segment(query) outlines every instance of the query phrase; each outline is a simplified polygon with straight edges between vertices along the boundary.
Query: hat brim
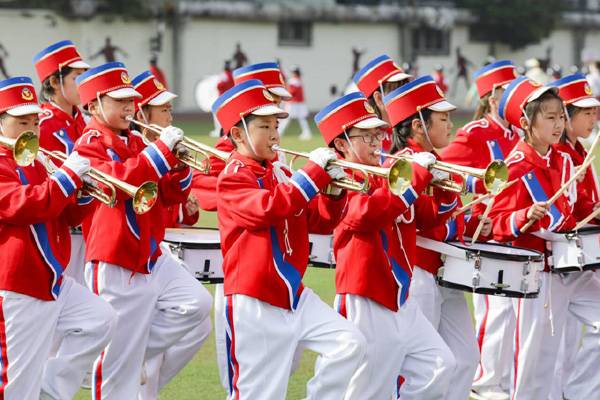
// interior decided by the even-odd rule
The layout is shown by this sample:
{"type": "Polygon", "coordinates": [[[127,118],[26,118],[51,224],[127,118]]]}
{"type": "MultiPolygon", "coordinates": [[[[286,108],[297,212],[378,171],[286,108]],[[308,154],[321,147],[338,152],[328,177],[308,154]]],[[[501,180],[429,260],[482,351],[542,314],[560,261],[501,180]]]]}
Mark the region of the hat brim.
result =
{"type": "Polygon", "coordinates": [[[67,65],[68,67],[76,69],[90,69],[91,67],[91,66],[84,62],[80,60],[79,61],[75,61],[67,65]]]}
{"type": "Polygon", "coordinates": [[[38,114],[43,112],[43,111],[39,105],[35,104],[28,104],[30,105],[25,105],[12,108],[6,111],[9,115],[14,116],[21,116],[33,114],[38,114]]]}
{"type": "Polygon", "coordinates": [[[269,87],[268,90],[272,93],[284,99],[285,100],[291,99],[292,95],[284,87],[276,86],[274,87],[269,87]]]}
{"type": "Polygon", "coordinates": [[[280,108],[274,105],[266,105],[255,110],[251,113],[252,115],[261,116],[267,116],[274,115],[278,118],[281,119],[286,118],[290,115],[287,112],[280,108]]]}
{"type": "Polygon", "coordinates": [[[137,97],[138,98],[143,96],[133,88],[129,88],[125,87],[127,88],[123,88],[111,91],[106,93],[109,97],[116,99],[120,99],[131,98],[137,97]]]}
{"type": "Polygon", "coordinates": [[[388,124],[384,121],[376,117],[370,117],[368,118],[360,121],[353,126],[360,129],[369,129],[388,126],[388,124]]]}
{"type": "Polygon", "coordinates": [[[412,75],[404,73],[405,72],[399,72],[389,77],[386,81],[391,82],[396,82],[411,78],[413,77],[412,75]]]}
{"type": "Polygon", "coordinates": [[[597,99],[593,97],[586,97],[588,98],[581,99],[572,103],[572,105],[573,105],[580,108],[587,108],[600,107],[600,101],[597,99]]]}
{"type": "Polygon", "coordinates": [[[544,94],[547,92],[553,92],[554,94],[558,94],[559,90],[557,87],[546,86],[542,86],[538,88],[533,92],[532,93],[527,100],[527,103],[531,102],[538,99],[539,98],[544,94]]]}
{"type": "Polygon", "coordinates": [[[148,102],[148,105],[153,106],[161,106],[166,104],[178,97],[177,95],[171,92],[167,91],[164,91],[152,99],[148,102]]]}
{"type": "Polygon", "coordinates": [[[436,103],[428,107],[427,108],[433,111],[438,112],[447,112],[456,110],[457,108],[456,106],[445,100],[436,103]]]}

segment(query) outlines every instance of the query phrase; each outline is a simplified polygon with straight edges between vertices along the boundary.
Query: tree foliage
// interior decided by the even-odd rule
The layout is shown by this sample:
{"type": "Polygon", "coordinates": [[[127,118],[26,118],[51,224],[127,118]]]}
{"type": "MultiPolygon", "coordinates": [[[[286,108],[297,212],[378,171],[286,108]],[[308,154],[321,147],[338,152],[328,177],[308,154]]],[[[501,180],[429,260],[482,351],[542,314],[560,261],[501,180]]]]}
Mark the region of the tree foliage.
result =
{"type": "Polygon", "coordinates": [[[513,49],[520,49],[530,44],[537,43],[542,39],[548,36],[556,26],[560,18],[561,0],[459,0],[456,2],[458,7],[469,9],[476,20],[470,28],[475,39],[490,42],[491,44],[500,43],[508,45],[513,49]]]}

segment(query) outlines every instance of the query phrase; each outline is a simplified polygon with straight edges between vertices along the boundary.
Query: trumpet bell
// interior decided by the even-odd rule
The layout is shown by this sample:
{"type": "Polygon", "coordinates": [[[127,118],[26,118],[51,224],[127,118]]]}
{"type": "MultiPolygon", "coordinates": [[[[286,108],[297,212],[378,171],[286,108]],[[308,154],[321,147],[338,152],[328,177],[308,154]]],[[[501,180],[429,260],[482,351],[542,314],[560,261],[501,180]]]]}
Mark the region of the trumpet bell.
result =
{"type": "Polygon", "coordinates": [[[389,172],[387,176],[389,188],[391,192],[398,196],[402,194],[411,186],[412,178],[412,166],[410,162],[405,160],[398,160],[389,168],[389,172]]]}
{"type": "Polygon", "coordinates": [[[147,181],[140,186],[135,192],[132,199],[134,212],[137,214],[143,214],[149,211],[155,204],[158,198],[158,187],[157,182],[147,181]]]}
{"type": "Polygon", "coordinates": [[[22,133],[15,139],[8,138],[0,135],[0,144],[12,150],[15,162],[20,166],[29,166],[35,159],[39,149],[39,139],[33,131],[26,131],[22,133]]]}
{"type": "Polygon", "coordinates": [[[493,193],[498,193],[502,189],[504,185],[508,180],[509,173],[506,165],[503,161],[495,160],[489,164],[485,171],[484,178],[484,185],[488,192],[493,193]]]}

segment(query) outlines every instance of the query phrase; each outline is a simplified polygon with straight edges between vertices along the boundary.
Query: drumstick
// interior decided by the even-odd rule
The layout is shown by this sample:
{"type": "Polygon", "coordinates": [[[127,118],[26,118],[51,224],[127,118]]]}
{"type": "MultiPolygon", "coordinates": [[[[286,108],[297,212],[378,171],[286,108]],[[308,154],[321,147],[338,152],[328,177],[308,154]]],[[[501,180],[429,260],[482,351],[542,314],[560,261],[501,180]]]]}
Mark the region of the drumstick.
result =
{"type": "MultiPolygon", "coordinates": [[[[571,177],[549,200],[545,202],[547,207],[551,206],[568,188],[581,174],[585,172],[587,168],[592,162],[595,158],[595,156],[590,156],[591,152],[586,158],[583,163],[581,168],[574,174],[571,177]]],[[[535,222],[535,220],[531,219],[520,229],[520,233],[526,232],[535,222]]]]}
{"type": "Polygon", "coordinates": [[[471,241],[471,244],[474,244],[477,240],[480,234],[484,224],[493,205],[496,197],[492,197],[487,205],[485,210],[478,225],[471,241]]]}
{"type": "Polygon", "coordinates": [[[583,227],[584,226],[593,219],[600,215],[600,207],[599,207],[588,215],[588,216],[579,222],[574,229],[576,231],[583,227]]]}
{"type": "Polygon", "coordinates": [[[475,205],[480,203],[492,197],[496,196],[509,187],[518,181],[518,179],[505,183],[496,193],[489,192],[484,195],[482,195],[456,210],[453,215],[454,217],[470,209],[475,205]]]}

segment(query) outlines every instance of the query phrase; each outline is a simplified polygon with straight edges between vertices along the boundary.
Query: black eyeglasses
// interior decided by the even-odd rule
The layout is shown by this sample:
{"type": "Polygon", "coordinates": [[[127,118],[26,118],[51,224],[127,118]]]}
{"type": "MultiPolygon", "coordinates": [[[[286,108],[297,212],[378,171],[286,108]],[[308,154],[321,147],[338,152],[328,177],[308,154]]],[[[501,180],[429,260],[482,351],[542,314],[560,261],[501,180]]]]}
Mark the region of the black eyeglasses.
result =
{"type": "Polygon", "coordinates": [[[355,138],[361,138],[364,143],[367,144],[374,144],[383,140],[385,136],[385,134],[383,133],[379,133],[375,135],[359,135],[351,136],[347,137],[350,139],[355,138]]]}

